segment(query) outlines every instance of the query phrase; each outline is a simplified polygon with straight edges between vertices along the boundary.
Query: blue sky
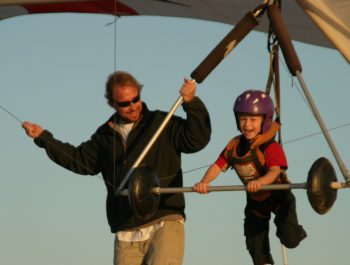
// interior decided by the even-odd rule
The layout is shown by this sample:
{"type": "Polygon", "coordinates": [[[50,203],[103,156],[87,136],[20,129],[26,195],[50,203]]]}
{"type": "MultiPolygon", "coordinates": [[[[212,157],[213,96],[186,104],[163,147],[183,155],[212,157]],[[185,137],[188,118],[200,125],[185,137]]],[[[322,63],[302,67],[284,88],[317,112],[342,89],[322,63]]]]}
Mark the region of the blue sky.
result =
{"type": "MultiPolygon", "coordinates": [[[[161,17],[123,17],[117,20],[115,36],[112,16],[99,15],[52,14],[24,16],[0,21],[0,104],[20,119],[39,123],[61,140],[76,144],[88,139],[98,126],[106,120],[112,112],[103,98],[105,78],[116,68],[131,72],[145,85],[141,96],[151,109],[169,110],[177,98],[183,78],[188,76],[220,40],[231,30],[232,26],[213,22],[161,17]]],[[[105,215],[105,187],[99,176],[79,176],[65,170],[48,160],[43,150],[37,148],[25,134],[17,120],[1,109],[0,168],[0,235],[0,264],[48,264],[55,265],[86,264],[111,264],[113,255],[113,236],[109,231],[105,215]]],[[[232,111],[232,106],[236,96],[246,89],[264,89],[267,79],[269,54],[266,49],[266,34],[253,32],[198,86],[197,95],[203,99],[211,115],[213,130],[211,143],[199,153],[183,156],[183,171],[201,168],[184,174],[185,186],[191,186],[203,176],[207,165],[212,163],[228,140],[237,134],[232,111]]],[[[186,244],[184,265],[251,264],[249,255],[245,248],[243,232],[243,210],[245,203],[245,194],[241,192],[225,192],[206,195],[186,193],[186,244]]],[[[339,191],[336,205],[323,217],[311,210],[305,191],[295,190],[299,218],[309,236],[298,248],[286,251],[290,264],[348,264],[348,204],[350,193],[346,190],[339,191]]],[[[350,123],[347,108],[350,95],[349,85],[350,81],[349,65],[336,50],[295,42],[295,47],[303,67],[303,75],[327,127],[331,128],[350,123]]],[[[282,134],[285,143],[320,131],[302,95],[298,79],[290,77],[281,58],[282,134]]],[[[339,181],[343,178],[323,136],[319,135],[284,144],[289,163],[288,177],[294,182],[304,182],[312,163],[323,155],[333,162],[339,181]]],[[[330,131],[331,135],[346,166],[350,160],[348,138],[349,126],[330,131]]],[[[274,234],[276,229],[271,221],[271,247],[276,264],[282,264],[281,247],[274,234]]],[[[232,170],[221,175],[212,185],[230,185],[241,184],[232,170]]],[[[175,114],[184,115],[180,108],[175,114]]]]}

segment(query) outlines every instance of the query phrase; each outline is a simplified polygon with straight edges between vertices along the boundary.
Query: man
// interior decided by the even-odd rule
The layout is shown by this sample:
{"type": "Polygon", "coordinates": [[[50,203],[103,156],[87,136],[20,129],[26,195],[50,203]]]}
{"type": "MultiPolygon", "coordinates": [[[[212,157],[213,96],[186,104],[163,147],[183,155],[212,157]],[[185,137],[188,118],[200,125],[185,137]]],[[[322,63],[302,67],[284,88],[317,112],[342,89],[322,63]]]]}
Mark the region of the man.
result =
{"type": "MultiPolygon", "coordinates": [[[[89,140],[76,147],[68,143],[64,143],[54,138],[52,134],[38,125],[26,122],[21,125],[38,146],[44,148],[50,159],[65,168],[79,174],[90,175],[101,173],[107,188],[107,196],[106,205],[108,222],[112,233],[116,233],[115,242],[114,265],[139,265],[144,264],[153,265],[182,264],[184,248],[184,236],[185,204],[183,194],[167,194],[161,197],[158,209],[154,215],[146,220],[141,220],[134,216],[128,202],[128,198],[117,195],[115,191],[139,155],[150,140],[164,119],[167,114],[158,110],[150,111],[141,99],[141,91],[142,85],[129,73],[119,71],[110,75],[107,81],[105,96],[109,105],[117,111],[102,125],[96,131],[89,140]]],[[[183,185],[181,165],[181,153],[192,153],[201,150],[209,142],[211,131],[209,115],[202,101],[195,96],[196,88],[196,83],[185,79],[184,83],[180,90],[183,100],[183,108],[187,115],[186,119],[174,115],[141,163],[153,169],[159,179],[161,187],[179,187],[183,185]]]]}

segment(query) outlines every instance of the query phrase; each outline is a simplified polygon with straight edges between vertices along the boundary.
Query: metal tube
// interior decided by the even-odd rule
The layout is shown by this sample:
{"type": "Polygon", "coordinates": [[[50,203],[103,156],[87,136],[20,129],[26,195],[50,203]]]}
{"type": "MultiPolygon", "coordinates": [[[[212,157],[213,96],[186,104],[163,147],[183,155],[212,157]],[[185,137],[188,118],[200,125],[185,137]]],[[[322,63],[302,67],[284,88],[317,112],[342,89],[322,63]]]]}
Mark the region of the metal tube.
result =
{"type": "Polygon", "coordinates": [[[282,248],[283,263],[283,265],[288,265],[288,261],[287,257],[286,248],[283,244],[281,244],[282,248]]]}
{"type": "MultiPolygon", "coordinates": [[[[139,166],[146,155],[165,127],[168,123],[170,119],[179,106],[182,104],[183,100],[182,96],[179,96],[175,103],[172,107],[163,121],[142,152],[134,163],[131,168],[126,175],[123,180],[120,184],[115,194],[119,194],[122,190],[126,184],[132,174],[137,167],[139,166]]],[[[195,82],[194,79],[193,82],[195,82]]]]}
{"type": "Polygon", "coordinates": [[[332,182],[330,185],[331,189],[337,189],[350,188],[350,183],[333,182],[332,182]]]}
{"type": "MultiPolygon", "coordinates": [[[[261,187],[261,190],[278,190],[299,189],[306,189],[307,187],[306,183],[298,183],[294,184],[277,184],[265,185],[261,187]]],[[[195,192],[193,188],[194,187],[180,187],[164,188],[156,187],[152,189],[153,193],[157,194],[176,193],[195,192]]],[[[209,192],[228,191],[242,191],[246,190],[246,186],[242,185],[232,185],[230,186],[209,186],[208,189],[209,192]]]]}
{"type": "MultiPolygon", "coordinates": [[[[296,183],[294,184],[276,184],[266,185],[262,186],[260,190],[277,190],[300,189],[307,189],[307,183],[296,183]]],[[[195,192],[193,187],[174,187],[166,188],[154,187],[151,191],[155,194],[159,194],[180,193],[186,193],[195,192]]],[[[241,185],[232,185],[230,186],[208,186],[208,192],[231,191],[245,191],[247,186],[241,185]]],[[[337,189],[350,188],[350,183],[332,182],[331,181],[330,186],[331,189],[337,189]]],[[[128,196],[129,192],[126,188],[118,194],[124,196],[128,196]]]]}
{"type": "Polygon", "coordinates": [[[303,79],[302,74],[298,71],[296,71],[296,75],[299,81],[305,95],[316,119],[319,125],[334,156],[342,173],[342,174],[348,184],[350,180],[349,172],[341,158],[336,148],[328,131],[314,102],[307,86],[303,79]]]}

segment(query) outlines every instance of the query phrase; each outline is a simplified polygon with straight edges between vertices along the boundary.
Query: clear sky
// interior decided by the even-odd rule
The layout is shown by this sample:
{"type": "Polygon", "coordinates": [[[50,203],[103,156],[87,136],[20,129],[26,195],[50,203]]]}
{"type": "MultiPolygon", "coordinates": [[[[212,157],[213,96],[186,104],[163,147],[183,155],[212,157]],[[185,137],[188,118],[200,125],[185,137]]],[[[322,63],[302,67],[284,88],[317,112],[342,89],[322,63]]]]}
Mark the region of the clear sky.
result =
{"type": "MultiPolygon", "coordinates": [[[[184,77],[188,77],[200,62],[231,29],[230,25],[187,19],[156,17],[124,17],[116,21],[116,46],[114,40],[113,17],[101,15],[52,14],[24,16],[0,21],[0,104],[22,121],[26,120],[38,123],[62,140],[76,145],[87,139],[113,112],[104,99],[104,85],[107,77],[115,68],[130,71],[145,85],[141,96],[151,109],[169,110],[177,98],[184,77]]],[[[114,238],[108,227],[105,214],[105,188],[100,176],[79,176],[65,170],[50,161],[43,150],[36,147],[20,126],[20,122],[1,109],[0,168],[0,264],[12,265],[27,264],[76,265],[112,264],[114,238]]],[[[183,164],[184,176],[185,186],[191,186],[201,178],[209,164],[213,162],[228,140],[237,134],[232,111],[233,101],[245,89],[265,89],[268,71],[269,57],[266,47],[266,34],[253,32],[198,86],[197,95],[203,99],[210,112],[213,130],[210,144],[199,153],[183,156],[183,164]]],[[[242,192],[223,192],[201,195],[192,193],[186,194],[186,230],[185,265],[239,264],[251,264],[243,236],[243,211],[246,195],[242,192]]],[[[303,67],[303,75],[328,129],[344,125],[330,133],[346,166],[350,160],[348,137],[350,132],[349,123],[350,73],[348,64],[336,50],[298,43],[294,44],[303,67]]],[[[304,190],[295,190],[299,220],[308,233],[308,237],[298,248],[287,251],[289,264],[329,265],[348,265],[349,209],[350,192],[346,190],[339,191],[336,204],[327,215],[320,216],[312,210],[304,190]]],[[[296,141],[292,141],[321,131],[304,99],[297,79],[290,77],[281,58],[282,134],[289,165],[288,176],[294,182],[304,182],[312,163],[320,156],[330,158],[340,181],[344,180],[322,134],[296,141]]],[[[271,221],[271,247],[276,264],[282,264],[281,246],[275,235],[274,225],[271,221]]],[[[240,183],[233,171],[228,171],[217,179],[212,185],[235,185],[240,183]]],[[[181,108],[175,114],[183,116],[181,108]]]]}

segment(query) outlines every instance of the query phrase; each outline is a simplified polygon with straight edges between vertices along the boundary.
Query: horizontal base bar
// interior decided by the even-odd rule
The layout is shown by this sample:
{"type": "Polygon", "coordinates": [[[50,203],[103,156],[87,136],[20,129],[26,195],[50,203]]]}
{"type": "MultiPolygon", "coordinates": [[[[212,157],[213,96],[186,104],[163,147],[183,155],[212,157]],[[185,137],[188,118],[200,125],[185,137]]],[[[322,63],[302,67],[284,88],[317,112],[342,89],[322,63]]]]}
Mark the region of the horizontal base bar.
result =
{"type": "MultiPolygon", "coordinates": [[[[278,190],[299,189],[306,189],[306,183],[298,183],[294,184],[275,184],[262,186],[260,190],[278,190]]],[[[193,188],[194,187],[184,187],[164,188],[156,187],[152,189],[152,192],[157,194],[174,193],[195,192],[193,188]]],[[[243,191],[247,188],[243,185],[233,185],[231,186],[209,186],[208,189],[209,192],[228,191],[243,191]]]]}
{"type": "MultiPolygon", "coordinates": [[[[276,184],[266,185],[262,186],[260,190],[277,190],[300,189],[307,189],[307,183],[296,183],[294,184],[276,184]]],[[[155,187],[152,189],[152,193],[157,194],[183,193],[195,192],[193,187],[175,187],[165,188],[155,187]]],[[[230,186],[208,186],[208,192],[231,191],[245,191],[247,186],[241,185],[232,185],[230,186]]],[[[350,183],[332,182],[330,186],[331,189],[337,189],[350,188],[350,183]]],[[[123,196],[128,196],[129,194],[128,190],[124,189],[119,194],[123,196]]]]}

